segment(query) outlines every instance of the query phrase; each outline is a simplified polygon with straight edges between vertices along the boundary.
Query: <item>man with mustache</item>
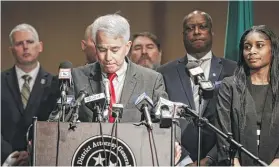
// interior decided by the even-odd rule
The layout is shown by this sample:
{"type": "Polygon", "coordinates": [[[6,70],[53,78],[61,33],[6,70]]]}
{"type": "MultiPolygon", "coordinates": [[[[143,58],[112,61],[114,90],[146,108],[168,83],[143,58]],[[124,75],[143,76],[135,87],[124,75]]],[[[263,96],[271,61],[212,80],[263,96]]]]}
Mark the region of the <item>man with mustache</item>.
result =
{"type": "Polygon", "coordinates": [[[130,51],[129,58],[130,56],[131,61],[139,65],[155,70],[160,66],[161,62],[161,58],[162,52],[160,44],[158,39],[155,35],[150,32],[142,32],[138,33],[135,33],[132,38],[132,45],[130,51]]]}
{"type": "MultiPolygon", "coordinates": [[[[212,52],[212,39],[214,34],[212,28],[213,25],[211,16],[205,12],[196,10],[185,16],[183,20],[183,41],[187,53],[184,57],[166,64],[162,66],[157,70],[163,74],[166,89],[170,100],[173,101],[185,103],[198,112],[202,112],[202,116],[207,118],[213,125],[216,115],[216,97],[218,89],[218,85],[220,84],[224,77],[231,76],[233,73],[236,66],[235,62],[221,58],[216,57],[212,52]],[[186,68],[186,63],[191,62],[197,62],[203,70],[206,80],[210,80],[215,86],[214,97],[208,100],[203,99],[200,107],[199,102],[198,86],[194,84],[193,79],[186,68]]],[[[217,152],[215,144],[216,142],[216,135],[208,127],[204,126],[202,131],[201,152],[201,158],[200,165],[206,166],[207,165],[214,165],[214,163],[217,159],[217,152]]],[[[185,120],[181,120],[182,127],[182,144],[186,150],[190,152],[190,156],[193,162],[192,165],[197,165],[198,143],[198,127],[193,123],[189,123],[185,120]]]]}

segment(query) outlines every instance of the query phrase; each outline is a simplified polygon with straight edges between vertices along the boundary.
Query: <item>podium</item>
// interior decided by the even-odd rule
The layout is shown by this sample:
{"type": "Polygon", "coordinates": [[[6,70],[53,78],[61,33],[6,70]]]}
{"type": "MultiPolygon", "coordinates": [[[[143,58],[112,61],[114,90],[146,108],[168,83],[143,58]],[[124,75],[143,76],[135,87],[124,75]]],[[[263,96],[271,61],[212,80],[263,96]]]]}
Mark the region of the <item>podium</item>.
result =
{"type": "MultiPolygon", "coordinates": [[[[78,123],[76,130],[69,130],[69,122],[60,122],[58,127],[58,122],[52,122],[36,121],[35,119],[33,126],[33,166],[102,166],[153,166],[154,162],[156,166],[156,156],[152,156],[150,143],[152,143],[151,136],[147,129],[144,125],[136,126],[131,123],[118,123],[117,134],[117,138],[111,136],[113,123],[102,123],[103,136],[100,135],[100,127],[99,123],[78,123]]],[[[157,151],[158,162],[160,166],[170,166],[171,162],[172,134],[171,128],[164,129],[159,127],[159,124],[153,124],[153,134],[157,151]]],[[[173,127],[175,136],[180,136],[180,132],[179,128],[173,127]]],[[[153,147],[153,152],[155,151],[153,147]]]]}

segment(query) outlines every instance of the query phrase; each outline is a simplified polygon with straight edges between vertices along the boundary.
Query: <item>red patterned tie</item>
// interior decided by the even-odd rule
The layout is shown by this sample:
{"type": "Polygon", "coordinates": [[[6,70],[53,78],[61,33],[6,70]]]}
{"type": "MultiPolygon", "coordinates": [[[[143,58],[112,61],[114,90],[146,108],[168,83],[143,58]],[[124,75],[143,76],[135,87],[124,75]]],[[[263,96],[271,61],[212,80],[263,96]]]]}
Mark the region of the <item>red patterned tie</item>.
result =
{"type": "Polygon", "coordinates": [[[116,103],[116,99],[114,87],[113,82],[112,82],[115,77],[116,77],[116,73],[110,73],[109,75],[108,73],[108,77],[110,84],[109,83],[110,95],[110,101],[111,99],[110,103],[109,112],[110,110],[109,117],[109,122],[112,123],[114,122],[114,117],[112,117],[112,104],[115,104],[116,103]]]}

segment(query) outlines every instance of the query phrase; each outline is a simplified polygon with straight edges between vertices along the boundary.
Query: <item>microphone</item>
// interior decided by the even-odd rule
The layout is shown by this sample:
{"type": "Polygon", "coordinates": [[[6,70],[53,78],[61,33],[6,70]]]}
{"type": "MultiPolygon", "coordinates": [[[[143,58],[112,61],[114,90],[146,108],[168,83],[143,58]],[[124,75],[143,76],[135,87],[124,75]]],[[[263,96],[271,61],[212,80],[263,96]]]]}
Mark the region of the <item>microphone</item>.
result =
{"type": "Polygon", "coordinates": [[[137,99],[135,103],[137,109],[141,111],[142,112],[146,122],[147,126],[151,129],[152,129],[152,123],[151,119],[150,112],[153,107],[153,103],[150,97],[145,94],[147,93],[144,93],[140,95],[137,99]]]}
{"type": "MultiPolygon", "coordinates": [[[[52,122],[54,121],[58,121],[59,117],[61,117],[60,113],[62,108],[61,101],[61,97],[57,100],[56,105],[56,109],[50,113],[48,120],[48,121],[52,122]]],[[[67,98],[65,105],[66,105],[66,109],[64,110],[69,111],[71,110],[71,108],[75,102],[75,98],[74,95],[66,95],[66,100],[67,98]]]]}
{"type": "Polygon", "coordinates": [[[123,111],[124,107],[123,104],[113,104],[112,107],[112,116],[115,118],[122,118],[123,111]]]}
{"type": "Polygon", "coordinates": [[[163,128],[167,128],[171,127],[172,123],[173,114],[174,110],[174,103],[171,101],[165,99],[161,97],[160,97],[158,102],[155,108],[155,116],[156,120],[160,120],[160,127],[163,128]]]}
{"type": "Polygon", "coordinates": [[[108,121],[109,117],[109,107],[111,102],[110,99],[110,93],[109,84],[109,80],[106,78],[104,78],[103,83],[104,81],[105,90],[106,102],[103,113],[103,117],[105,121],[108,121]]]}
{"type": "Polygon", "coordinates": [[[94,111],[95,107],[98,106],[101,108],[103,108],[105,104],[105,94],[103,93],[98,93],[100,94],[91,95],[84,98],[85,105],[93,111],[94,111]]]}
{"type": "Polygon", "coordinates": [[[71,117],[76,117],[77,120],[78,116],[78,111],[82,101],[88,94],[85,90],[81,90],[78,95],[79,95],[78,97],[72,105],[71,104],[72,108],[71,109],[65,117],[65,121],[69,121],[73,118],[71,117]],[[73,114],[73,109],[75,109],[74,112],[73,114]]]}
{"type": "Polygon", "coordinates": [[[105,92],[107,104],[108,107],[110,104],[110,93],[109,84],[109,80],[106,78],[104,78],[104,82],[103,80],[105,87],[105,92]]]}
{"type": "Polygon", "coordinates": [[[186,118],[190,117],[199,118],[199,116],[198,112],[192,109],[187,105],[183,103],[178,102],[174,102],[174,106],[177,108],[178,108],[180,109],[176,110],[176,114],[177,116],[186,118]]]}
{"type": "Polygon", "coordinates": [[[58,77],[59,81],[59,85],[61,93],[62,103],[65,102],[66,102],[66,97],[68,89],[71,85],[72,77],[71,75],[72,63],[68,61],[66,61],[62,63],[59,66],[59,73],[58,77]]]}
{"type": "Polygon", "coordinates": [[[81,90],[79,93],[79,95],[74,104],[73,105],[74,107],[79,106],[80,106],[83,99],[87,96],[88,96],[88,94],[85,90],[81,90]]]}
{"type": "Polygon", "coordinates": [[[214,85],[211,82],[211,81],[205,79],[204,73],[202,69],[198,64],[199,63],[193,62],[188,62],[186,66],[191,76],[193,77],[195,85],[199,85],[200,89],[204,90],[203,91],[203,97],[206,99],[212,98],[213,96],[214,85]]]}

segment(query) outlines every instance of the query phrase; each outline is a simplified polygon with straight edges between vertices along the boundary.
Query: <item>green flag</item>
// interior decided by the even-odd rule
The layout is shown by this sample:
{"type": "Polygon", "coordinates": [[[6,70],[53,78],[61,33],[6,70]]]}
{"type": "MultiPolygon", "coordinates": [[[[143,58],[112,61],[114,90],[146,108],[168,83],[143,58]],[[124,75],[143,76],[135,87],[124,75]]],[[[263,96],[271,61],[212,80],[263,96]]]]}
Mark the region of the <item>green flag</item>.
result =
{"type": "Polygon", "coordinates": [[[253,1],[229,1],[228,6],[227,25],[226,29],[225,48],[224,53],[225,51],[225,58],[230,59],[236,61],[238,61],[238,47],[240,40],[241,36],[244,32],[246,29],[250,28],[253,24],[254,18],[253,1]]]}

